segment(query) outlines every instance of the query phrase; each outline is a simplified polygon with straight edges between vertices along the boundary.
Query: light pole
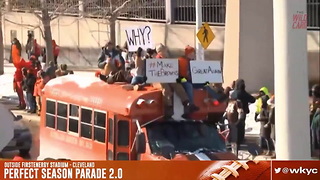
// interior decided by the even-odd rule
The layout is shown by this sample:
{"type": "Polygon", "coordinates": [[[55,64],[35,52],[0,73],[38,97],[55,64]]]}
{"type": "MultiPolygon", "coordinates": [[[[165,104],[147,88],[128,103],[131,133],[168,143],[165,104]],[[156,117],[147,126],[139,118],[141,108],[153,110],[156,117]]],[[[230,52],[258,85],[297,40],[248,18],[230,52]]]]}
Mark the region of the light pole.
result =
{"type": "MultiPolygon", "coordinates": [[[[202,26],[202,0],[195,0],[196,6],[196,34],[199,31],[202,26]]],[[[204,51],[202,46],[197,38],[197,36],[195,36],[196,40],[196,60],[200,60],[203,61],[204,59],[204,51]]]]}
{"type": "Polygon", "coordinates": [[[306,0],[273,0],[274,20],[274,56],[275,78],[275,112],[276,118],[275,122],[276,132],[276,151],[277,159],[282,160],[306,160],[311,159],[310,140],[309,114],[308,103],[308,86],[307,55],[307,33],[306,24],[307,20],[306,15],[306,0]]]}

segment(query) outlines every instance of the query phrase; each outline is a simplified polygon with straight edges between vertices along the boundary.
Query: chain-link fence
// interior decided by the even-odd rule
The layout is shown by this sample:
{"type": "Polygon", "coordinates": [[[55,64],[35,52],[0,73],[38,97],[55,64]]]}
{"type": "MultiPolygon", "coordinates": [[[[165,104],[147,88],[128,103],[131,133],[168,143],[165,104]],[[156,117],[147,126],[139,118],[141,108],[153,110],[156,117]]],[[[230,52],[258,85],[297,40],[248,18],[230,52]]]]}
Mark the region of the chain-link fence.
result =
{"type": "MultiPolygon", "coordinates": [[[[202,0],[202,14],[203,21],[211,23],[220,24],[224,24],[225,22],[226,4],[226,0],[202,0]]],[[[194,23],[196,20],[196,9],[195,0],[177,0],[176,3],[177,3],[175,9],[175,22],[182,23],[194,23]]]]}
{"type": "MultiPolygon", "coordinates": [[[[171,7],[173,8],[173,12],[171,19],[176,23],[195,23],[196,15],[196,11],[195,0],[173,0],[169,1],[163,0],[134,0],[127,5],[125,10],[120,15],[119,19],[128,19],[161,21],[165,22],[166,18],[166,2],[171,2],[171,7]]],[[[47,7],[51,13],[62,13],[68,15],[79,15],[82,10],[82,15],[92,17],[98,17],[103,18],[108,16],[115,10],[126,2],[128,0],[83,0],[82,3],[78,0],[46,0],[47,7]]],[[[226,0],[202,0],[203,21],[215,24],[224,25],[226,13],[226,0]]],[[[307,0],[308,26],[310,28],[320,29],[320,17],[319,19],[320,11],[320,0],[307,0]]],[[[21,12],[40,11],[41,9],[41,0],[10,0],[12,10],[21,12]]]]}

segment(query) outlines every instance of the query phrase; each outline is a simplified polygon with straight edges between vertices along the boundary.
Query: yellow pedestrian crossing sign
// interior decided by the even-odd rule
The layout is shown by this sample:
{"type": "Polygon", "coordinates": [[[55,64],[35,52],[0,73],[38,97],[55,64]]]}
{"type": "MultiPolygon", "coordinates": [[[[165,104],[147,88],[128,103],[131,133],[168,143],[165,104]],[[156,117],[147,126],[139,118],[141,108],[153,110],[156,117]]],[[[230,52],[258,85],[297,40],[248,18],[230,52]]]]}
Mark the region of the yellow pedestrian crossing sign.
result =
{"type": "Polygon", "coordinates": [[[206,49],[207,49],[211,42],[214,40],[215,36],[210,27],[208,23],[204,23],[200,29],[199,30],[197,34],[198,39],[205,50],[206,49]]]}

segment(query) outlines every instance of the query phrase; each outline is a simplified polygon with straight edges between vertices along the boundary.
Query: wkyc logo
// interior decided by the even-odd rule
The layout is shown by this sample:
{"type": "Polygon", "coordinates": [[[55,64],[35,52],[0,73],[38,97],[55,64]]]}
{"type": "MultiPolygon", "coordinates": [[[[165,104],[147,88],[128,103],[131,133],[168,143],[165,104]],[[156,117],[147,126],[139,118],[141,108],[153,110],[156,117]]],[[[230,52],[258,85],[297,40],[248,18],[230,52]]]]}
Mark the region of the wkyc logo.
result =
{"type": "Polygon", "coordinates": [[[289,168],[286,167],[282,168],[274,168],[275,174],[277,174],[281,172],[284,174],[289,174],[287,173],[294,174],[304,174],[308,175],[312,174],[316,174],[318,173],[318,169],[316,168],[305,168],[301,167],[297,168],[289,168]]]}

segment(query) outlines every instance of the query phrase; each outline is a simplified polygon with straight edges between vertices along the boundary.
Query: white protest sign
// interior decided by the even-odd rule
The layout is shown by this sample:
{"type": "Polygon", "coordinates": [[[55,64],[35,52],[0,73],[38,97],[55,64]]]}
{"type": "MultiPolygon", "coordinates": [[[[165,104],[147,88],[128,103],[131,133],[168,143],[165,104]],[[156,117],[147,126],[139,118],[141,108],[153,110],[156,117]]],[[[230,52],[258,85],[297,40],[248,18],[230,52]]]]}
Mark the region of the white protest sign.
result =
{"type": "Polygon", "coordinates": [[[147,83],[175,83],[177,78],[179,77],[179,68],[178,59],[147,59],[146,62],[146,69],[147,83]]]}
{"type": "Polygon", "coordinates": [[[203,83],[207,82],[214,83],[222,83],[223,81],[221,66],[221,62],[219,61],[190,61],[190,70],[192,79],[192,83],[203,83]]]}
{"type": "Polygon", "coordinates": [[[145,50],[149,48],[154,48],[154,45],[152,39],[152,28],[149,26],[142,26],[144,27],[129,28],[125,30],[126,35],[127,39],[127,43],[129,52],[135,52],[140,47],[144,49],[145,50]]]}

